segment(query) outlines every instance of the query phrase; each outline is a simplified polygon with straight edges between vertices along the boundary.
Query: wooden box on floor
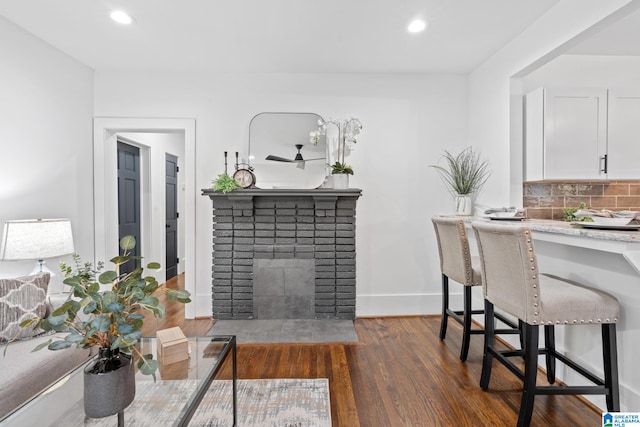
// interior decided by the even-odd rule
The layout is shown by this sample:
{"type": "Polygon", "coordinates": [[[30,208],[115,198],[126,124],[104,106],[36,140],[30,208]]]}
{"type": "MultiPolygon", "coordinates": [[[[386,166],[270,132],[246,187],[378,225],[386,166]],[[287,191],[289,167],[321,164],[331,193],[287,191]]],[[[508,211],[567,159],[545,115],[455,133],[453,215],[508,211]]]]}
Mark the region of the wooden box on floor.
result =
{"type": "Polygon", "coordinates": [[[179,327],[175,327],[167,329],[158,330],[156,334],[157,338],[157,355],[159,363],[164,364],[170,364],[189,359],[189,345],[187,339],[179,327]]]}

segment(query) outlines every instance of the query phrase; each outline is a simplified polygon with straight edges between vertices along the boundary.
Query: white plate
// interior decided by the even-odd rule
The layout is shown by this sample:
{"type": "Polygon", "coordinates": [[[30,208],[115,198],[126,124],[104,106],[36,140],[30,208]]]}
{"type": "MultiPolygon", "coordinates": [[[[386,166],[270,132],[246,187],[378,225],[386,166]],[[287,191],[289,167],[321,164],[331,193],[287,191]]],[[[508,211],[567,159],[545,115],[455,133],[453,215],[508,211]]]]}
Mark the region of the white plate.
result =
{"type": "Polygon", "coordinates": [[[640,230],[640,224],[615,225],[608,225],[585,222],[574,221],[570,223],[573,225],[579,225],[585,228],[593,229],[614,230],[640,230]]]}
{"type": "Polygon", "coordinates": [[[505,221],[521,221],[527,218],[523,217],[502,217],[488,216],[486,217],[492,220],[505,221]]]}

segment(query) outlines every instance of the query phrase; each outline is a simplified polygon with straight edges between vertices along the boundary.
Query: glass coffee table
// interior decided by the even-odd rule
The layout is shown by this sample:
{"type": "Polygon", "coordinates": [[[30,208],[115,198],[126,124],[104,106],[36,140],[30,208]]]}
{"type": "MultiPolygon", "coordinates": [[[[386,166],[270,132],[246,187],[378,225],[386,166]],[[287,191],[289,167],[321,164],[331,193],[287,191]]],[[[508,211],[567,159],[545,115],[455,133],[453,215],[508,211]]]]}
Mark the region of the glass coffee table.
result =
{"type": "MultiPolygon", "coordinates": [[[[236,426],[237,412],[236,367],[236,336],[188,337],[190,357],[186,360],[170,364],[163,364],[159,360],[159,368],[156,374],[157,381],[154,382],[153,377],[136,373],[136,396],[132,404],[120,414],[99,419],[92,419],[85,416],[83,398],[83,364],[40,393],[0,421],[1,427],[62,426],[66,427],[81,426],[114,426],[118,425],[133,426],[187,426],[214,380],[223,380],[228,383],[228,393],[224,392],[225,399],[230,399],[225,407],[231,406],[233,426],[236,426]]],[[[157,358],[156,338],[142,338],[139,344],[142,354],[152,353],[157,358]]]]}

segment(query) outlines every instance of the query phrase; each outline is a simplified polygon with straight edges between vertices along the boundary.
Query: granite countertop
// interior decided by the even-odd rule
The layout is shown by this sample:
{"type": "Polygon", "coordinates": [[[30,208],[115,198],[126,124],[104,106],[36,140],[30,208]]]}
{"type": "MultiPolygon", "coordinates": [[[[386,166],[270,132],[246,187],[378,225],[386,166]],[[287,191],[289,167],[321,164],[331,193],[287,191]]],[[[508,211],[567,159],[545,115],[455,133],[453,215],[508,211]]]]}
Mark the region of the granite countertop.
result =
{"type": "Polygon", "coordinates": [[[574,225],[565,221],[549,220],[527,219],[520,221],[497,221],[482,217],[467,217],[464,221],[469,223],[477,220],[508,224],[521,224],[530,227],[532,231],[588,238],[592,239],[631,243],[640,243],[640,231],[630,230],[597,229],[587,228],[583,228],[579,225],[574,225]]]}

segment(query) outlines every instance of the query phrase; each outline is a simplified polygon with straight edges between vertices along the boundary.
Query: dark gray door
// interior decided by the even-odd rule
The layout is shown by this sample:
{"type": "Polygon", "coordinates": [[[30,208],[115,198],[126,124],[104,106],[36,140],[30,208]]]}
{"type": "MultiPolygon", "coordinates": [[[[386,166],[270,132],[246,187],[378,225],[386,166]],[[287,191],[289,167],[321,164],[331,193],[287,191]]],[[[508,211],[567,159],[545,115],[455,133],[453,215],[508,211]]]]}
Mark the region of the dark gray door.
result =
{"type": "MultiPolygon", "coordinates": [[[[136,246],[130,255],[140,256],[140,247],[141,243],[140,234],[140,155],[139,148],[118,141],[117,147],[118,157],[118,208],[119,230],[119,238],[130,235],[135,237],[136,241],[136,246]]],[[[121,266],[120,272],[131,272],[135,267],[140,265],[140,260],[130,261],[121,266]]]]}
{"type": "Polygon", "coordinates": [[[166,243],[166,279],[168,280],[177,275],[178,265],[177,234],[178,210],[177,202],[178,170],[177,157],[166,154],[166,243]]]}

